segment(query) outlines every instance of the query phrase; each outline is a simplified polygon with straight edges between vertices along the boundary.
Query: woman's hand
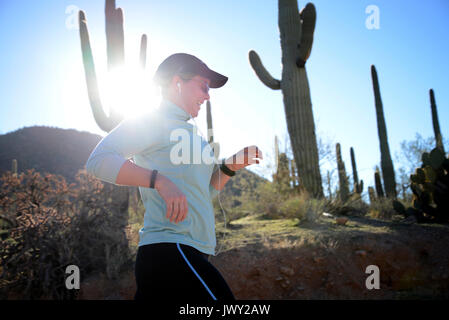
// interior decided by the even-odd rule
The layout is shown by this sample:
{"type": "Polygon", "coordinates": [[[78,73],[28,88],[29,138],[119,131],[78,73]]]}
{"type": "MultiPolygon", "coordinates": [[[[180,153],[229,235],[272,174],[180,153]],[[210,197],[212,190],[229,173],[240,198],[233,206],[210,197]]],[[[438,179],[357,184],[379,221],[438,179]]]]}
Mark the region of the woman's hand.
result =
{"type": "Polygon", "coordinates": [[[262,151],[256,146],[252,145],[253,146],[246,147],[241,150],[235,154],[231,157],[225,160],[225,165],[235,172],[250,165],[255,163],[258,164],[259,160],[255,158],[263,159],[262,151]]]}
{"type": "Polygon", "coordinates": [[[182,191],[170,180],[166,177],[159,173],[158,173],[156,177],[155,188],[158,192],[166,204],[166,217],[172,222],[177,223],[182,221],[186,218],[188,211],[188,206],[186,197],[182,191]]]}

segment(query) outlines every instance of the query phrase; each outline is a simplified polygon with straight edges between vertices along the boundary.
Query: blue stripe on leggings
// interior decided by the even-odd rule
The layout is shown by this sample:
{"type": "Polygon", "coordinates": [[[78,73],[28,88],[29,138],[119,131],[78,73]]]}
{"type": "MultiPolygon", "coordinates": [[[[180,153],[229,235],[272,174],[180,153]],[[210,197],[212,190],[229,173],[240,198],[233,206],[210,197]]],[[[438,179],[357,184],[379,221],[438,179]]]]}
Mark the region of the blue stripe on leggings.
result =
{"type": "Polygon", "coordinates": [[[177,243],[177,246],[181,254],[191,269],[201,282],[207,290],[214,300],[218,300],[216,298],[208,287],[203,280],[196,271],[190,263],[184,254],[180,247],[179,243],[177,243]]]}

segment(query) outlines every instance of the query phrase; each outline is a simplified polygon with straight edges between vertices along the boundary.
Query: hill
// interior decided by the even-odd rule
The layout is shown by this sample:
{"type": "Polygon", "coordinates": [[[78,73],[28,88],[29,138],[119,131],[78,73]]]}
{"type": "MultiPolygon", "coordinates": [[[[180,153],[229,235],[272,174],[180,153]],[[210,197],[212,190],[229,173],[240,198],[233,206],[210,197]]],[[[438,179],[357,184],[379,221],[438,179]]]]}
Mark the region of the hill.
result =
{"type": "Polygon", "coordinates": [[[11,164],[13,159],[18,160],[18,172],[24,172],[28,169],[34,168],[37,172],[43,173],[45,172],[62,175],[69,182],[74,182],[74,178],[79,169],[83,168],[91,152],[99,141],[101,140],[101,136],[87,132],[82,132],[72,129],[63,129],[54,127],[40,126],[35,126],[31,127],[25,127],[12,132],[0,135],[0,174],[11,169],[11,164]]]}

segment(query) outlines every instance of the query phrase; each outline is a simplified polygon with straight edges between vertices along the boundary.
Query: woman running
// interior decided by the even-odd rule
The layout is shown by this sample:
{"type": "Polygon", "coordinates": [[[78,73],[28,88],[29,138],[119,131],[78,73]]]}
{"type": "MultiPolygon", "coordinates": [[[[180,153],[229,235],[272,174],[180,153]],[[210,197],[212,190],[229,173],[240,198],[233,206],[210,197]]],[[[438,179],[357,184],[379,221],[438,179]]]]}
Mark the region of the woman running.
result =
{"type": "Polygon", "coordinates": [[[210,98],[208,88],[220,88],[227,82],[228,78],[212,70],[196,56],[178,52],[170,56],[162,62],[155,73],[154,80],[161,88],[162,102],[158,108],[138,118],[130,118],[123,121],[98,143],[86,163],[87,171],[104,181],[118,185],[138,186],[145,207],[144,226],[139,232],[139,244],[135,266],[136,288],[135,300],[162,299],[193,301],[234,300],[234,295],[222,275],[208,260],[209,255],[216,255],[215,219],[212,201],[235,172],[262,159],[262,152],[255,146],[246,147],[228,159],[217,160],[209,143],[196,133],[196,128],[187,121],[197,116],[201,105],[210,98]]]}

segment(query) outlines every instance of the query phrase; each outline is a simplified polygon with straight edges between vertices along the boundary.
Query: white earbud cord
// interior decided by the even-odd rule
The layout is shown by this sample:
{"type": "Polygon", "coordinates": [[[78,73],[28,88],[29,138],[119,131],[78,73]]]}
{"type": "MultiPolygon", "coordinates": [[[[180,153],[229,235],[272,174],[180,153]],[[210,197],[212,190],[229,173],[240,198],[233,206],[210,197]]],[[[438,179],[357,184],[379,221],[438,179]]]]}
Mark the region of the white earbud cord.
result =
{"type": "MultiPolygon", "coordinates": [[[[216,255],[217,255],[221,252],[226,234],[226,218],[225,211],[222,206],[220,198],[220,196],[221,190],[218,194],[218,198],[220,207],[221,207],[224,219],[224,226],[225,228],[222,240],[220,246],[219,250],[218,250],[216,255]]],[[[202,137],[207,141],[203,134],[199,128],[194,118],[189,114],[190,118],[191,119],[192,119],[195,124],[196,127],[201,136],[202,137]]],[[[218,172],[219,186],[221,185],[220,178],[221,174],[219,173],[218,172]]],[[[214,165],[214,169],[217,164],[214,160],[215,164],[214,165]]],[[[220,170],[220,168],[217,169],[220,170]]]]}

